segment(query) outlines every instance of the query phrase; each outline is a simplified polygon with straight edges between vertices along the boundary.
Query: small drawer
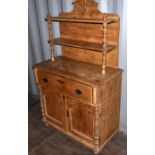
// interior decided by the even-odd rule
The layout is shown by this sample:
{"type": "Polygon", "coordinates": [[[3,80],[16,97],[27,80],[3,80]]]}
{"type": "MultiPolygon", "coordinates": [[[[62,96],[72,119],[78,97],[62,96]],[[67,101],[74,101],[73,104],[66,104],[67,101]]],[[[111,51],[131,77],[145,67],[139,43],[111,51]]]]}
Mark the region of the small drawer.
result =
{"type": "Polygon", "coordinates": [[[89,86],[72,80],[58,76],[45,72],[39,72],[38,75],[38,84],[42,86],[43,87],[48,90],[51,89],[55,91],[59,91],[64,93],[65,94],[70,96],[75,97],[78,99],[91,104],[92,102],[92,87],[89,86]]]}
{"type": "Polygon", "coordinates": [[[92,87],[85,85],[81,83],[66,79],[68,80],[66,80],[67,84],[64,92],[70,96],[75,97],[80,100],[85,101],[83,102],[90,103],[91,105],[92,101],[92,87]]]}
{"type": "Polygon", "coordinates": [[[51,89],[61,91],[63,90],[66,84],[65,83],[64,79],[58,76],[56,76],[52,74],[45,72],[39,72],[38,75],[38,84],[40,85],[46,89],[51,89]]]}

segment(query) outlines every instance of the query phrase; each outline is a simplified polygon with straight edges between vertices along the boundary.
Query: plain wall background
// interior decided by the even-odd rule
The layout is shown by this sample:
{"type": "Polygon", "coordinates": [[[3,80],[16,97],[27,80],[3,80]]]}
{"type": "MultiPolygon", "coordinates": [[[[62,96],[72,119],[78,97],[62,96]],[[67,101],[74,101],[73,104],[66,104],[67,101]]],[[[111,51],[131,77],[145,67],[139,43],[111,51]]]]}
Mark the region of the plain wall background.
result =
{"type": "MultiPolygon", "coordinates": [[[[29,93],[36,95],[38,94],[38,90],[36,85],[32,68],[32,65],[39,62],[49,59],[50,59],[51,55],[50,47],[48,43],[47,44],[48,36],[48,29],[47,24],[44,19],[48,12],[51,12],[53,16],[58,16],[59,12],[64,11],[71,11],[73,7],[72,4],[72,0],[29,0],[28,3],[28,31],[29,39],[28,37],[29,42],[28,47],[28,56],[29,60],[28,65],[28,69],[29,77],[28,75],[29,87],[29,93]]],[[[121,105],[120,126],[120,130],[126,133],[127,131],[127,38],[127,29],[126,24],[127,8],[126,0],[94,0],[99,3],[99,10],[102,12],[113,12],[119,14],[120,18],[120,35],[119,56],[119,67],[123,69],[124,70],[122,80],[122,88],[121,105]]],[[[53,26],[54,33],[54,37],[59,37],[59,23],[54,23],[53,26]]],[[[55,46],[56,52],[56,56],[61,54],[61,50],[60,46],[55,46]]]]}

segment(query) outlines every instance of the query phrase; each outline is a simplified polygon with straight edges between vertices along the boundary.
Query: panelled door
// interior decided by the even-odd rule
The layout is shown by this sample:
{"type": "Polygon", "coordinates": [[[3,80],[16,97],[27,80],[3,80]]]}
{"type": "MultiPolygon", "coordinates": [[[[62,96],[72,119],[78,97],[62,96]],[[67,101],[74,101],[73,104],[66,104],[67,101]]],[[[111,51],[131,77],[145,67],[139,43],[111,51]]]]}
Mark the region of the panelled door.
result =
{"type": "Polygon", "coordinates": [[[65,120],[65,108],[64,108],[65,106],[63,100],[63,96],[60,92],[50,91],[52,90],[47,90],[45,91],[44,92],[43,96],[43,100],[45,111],[46,119],[47,119],[55,125],[63,129],[66,129],[65,120]]]}
{"type": "Polygon", "coordinates": [[[67,106],[68,119],[68,131],[75,136],[82,139],[83,140],[84,138],[86,142],[87,141],[91,143],[93,140],[93,130],[94,122],[93,107],[87,104],[85,104],[75,98],[67,96],[65,98],[65,102],[67,106]]]}

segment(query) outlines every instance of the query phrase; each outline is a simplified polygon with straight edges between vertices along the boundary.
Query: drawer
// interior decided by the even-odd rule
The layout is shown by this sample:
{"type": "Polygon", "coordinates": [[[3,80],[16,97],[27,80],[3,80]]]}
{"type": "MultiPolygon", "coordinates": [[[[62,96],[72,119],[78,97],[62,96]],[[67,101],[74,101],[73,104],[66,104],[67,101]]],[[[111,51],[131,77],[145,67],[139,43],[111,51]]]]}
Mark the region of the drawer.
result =
{"type": "Polygon", "coordinates": [[[45,72],[39,72],[38,75],[38,84],[42,86],[46,91],[46,89],[49,90],[51,89],[55,91],[59,91],[64,93],[65,94],[70,96],[75,97],[78,99],[88,103],[92,103],[92,87],[89,86],[72,80],[58,76],[45,72]]]}

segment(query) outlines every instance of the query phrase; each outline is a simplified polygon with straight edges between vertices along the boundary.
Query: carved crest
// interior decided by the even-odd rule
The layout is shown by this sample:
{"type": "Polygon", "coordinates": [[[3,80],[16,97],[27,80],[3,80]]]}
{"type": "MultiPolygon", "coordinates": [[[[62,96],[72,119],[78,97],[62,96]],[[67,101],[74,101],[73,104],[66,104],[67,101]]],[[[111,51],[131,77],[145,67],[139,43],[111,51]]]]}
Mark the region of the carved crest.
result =
{"type": "Polygon", "coordinates": [[[83,14],[84,16],[87,12],[87,0],[77,0],[71,4],[81,3],[81,8],[83,8],[83,14]]]}
{"type": "Polygon", "coordinates": [[[97,4],[99,3],[97,3],[92,0],[77,0],[72,3],[74,6],[74,10],[78,11],[76,10],[82,11],[80,12],[84,15],[87,15],[89,10],[90,10],[90,7],[92,11],[92,8],[96,10],[97,10],[97,4]]]}

